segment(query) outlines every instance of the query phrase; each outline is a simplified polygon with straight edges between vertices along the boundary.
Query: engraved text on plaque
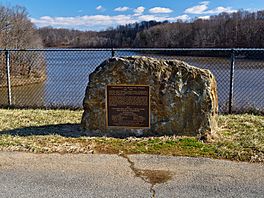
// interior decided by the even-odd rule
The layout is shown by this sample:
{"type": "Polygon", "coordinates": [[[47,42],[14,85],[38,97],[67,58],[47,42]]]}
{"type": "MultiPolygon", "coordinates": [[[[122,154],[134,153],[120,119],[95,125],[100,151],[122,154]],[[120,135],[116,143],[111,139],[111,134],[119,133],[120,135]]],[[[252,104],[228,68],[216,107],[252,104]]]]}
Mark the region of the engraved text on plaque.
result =
{"type": "Polygon", "coordinates": [[[106,111],[107,121],[107,127],[117,127],[140,128],[150,128],[150,105],[149,86],[137,85],[108,85],[106,90],[107,98],[106,106],[107,112],[106,111]]]}

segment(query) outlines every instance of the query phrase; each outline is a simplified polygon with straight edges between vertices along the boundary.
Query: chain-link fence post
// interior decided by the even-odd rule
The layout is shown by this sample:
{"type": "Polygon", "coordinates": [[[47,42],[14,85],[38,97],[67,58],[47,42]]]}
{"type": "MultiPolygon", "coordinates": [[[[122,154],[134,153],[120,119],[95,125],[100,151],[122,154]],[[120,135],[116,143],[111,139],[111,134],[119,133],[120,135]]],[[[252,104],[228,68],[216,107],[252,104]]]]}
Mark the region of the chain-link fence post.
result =
{"type": "Polygon", "coordinates": [[[231,60],[230,75],[230,82],[229,97],[229,108],[228,113],[231,114],[232,112],[233,101],[233,97],[234,81],[234,77],[235,61],[235,51],[233,48],[231,51],[231,60]]]}
{"type": "Polygon", "coordinates": [[[12,99],[11,84],[10,68],[10,53],[7,49],[5,52],[6,66],[6,75],[7,79],[6,77],[7,83],[7,91],[8,101],[8,105],[11,106],[12,104],[12,99]]]}
{"type": "Polygon", "coordinates": [[[114,48],[111,49],[112,57],[116,56],[115,55],[115,51],[114,48]]]}

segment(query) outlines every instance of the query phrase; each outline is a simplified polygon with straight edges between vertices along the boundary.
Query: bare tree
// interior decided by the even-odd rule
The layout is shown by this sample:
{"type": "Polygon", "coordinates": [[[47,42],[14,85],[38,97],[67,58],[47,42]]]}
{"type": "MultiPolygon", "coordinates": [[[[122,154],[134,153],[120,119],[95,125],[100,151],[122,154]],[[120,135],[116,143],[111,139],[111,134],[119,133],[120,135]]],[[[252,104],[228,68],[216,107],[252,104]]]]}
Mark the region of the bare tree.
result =
{"type": "MultiPolygon", "coordinates": [[[[0,48],[5,49],[18,49],[39,48],[43,47],[41,39],[37,31],[32,22],[28,19],[28,14],[25,8],[20,6],[10,7],[12,8],[0,6],[0,48]]],[[[11,77],[14,78],[13,85],[21,84],[22,78],[25,82],[25,78],[32,78],[37,76],[40,78],[45,78],[45,63],[44,58],[41,54],[33,53],[29,56],[24,56],[23,52],[11,53],[11,77]],[[15,82],[18,78],[20,82],[15,82]],[[38,62],[35,61],[38,60],[38,62]]],[[[5,62],[3,52],[1,58],[0,71],[2,76],[1,79],[0,86],[3,86],[4,82],[3,81],[5,73],[5,62]]]]}

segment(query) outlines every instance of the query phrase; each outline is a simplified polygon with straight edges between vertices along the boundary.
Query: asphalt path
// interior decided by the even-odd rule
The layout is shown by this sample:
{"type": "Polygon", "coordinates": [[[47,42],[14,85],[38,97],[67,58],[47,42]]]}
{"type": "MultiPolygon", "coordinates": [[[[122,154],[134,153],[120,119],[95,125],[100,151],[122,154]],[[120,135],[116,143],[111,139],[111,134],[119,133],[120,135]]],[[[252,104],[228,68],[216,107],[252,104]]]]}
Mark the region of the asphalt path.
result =
{"type": "Polygon", "coordinates": [[[223,160],[214,160],[205,158],[171,157],[152,155],[131,155],[127,156],[122,154],[118,155],[80,154],[38,154],[11,152],[0,152],[0,197],[3,198],[60,198],[115,197],[129,197],[133,198],[146,197],[211,197],[264,197],[264,164],[259,164],[235,162],[223,160]]]}

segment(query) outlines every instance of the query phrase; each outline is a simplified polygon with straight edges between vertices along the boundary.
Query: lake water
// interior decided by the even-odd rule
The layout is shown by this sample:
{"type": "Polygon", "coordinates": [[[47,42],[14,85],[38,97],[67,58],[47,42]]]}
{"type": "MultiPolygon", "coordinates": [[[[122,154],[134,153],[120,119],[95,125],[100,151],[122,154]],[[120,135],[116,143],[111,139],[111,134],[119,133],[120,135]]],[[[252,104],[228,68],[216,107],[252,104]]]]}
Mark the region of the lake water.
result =
{"type": "MultiPolygon", "coordinates": [[[[111,51],[45,51],[38,53],[43,53],[46,61],[47,69],[47,79],[45,82],[37,84],[18,87],[12,87],[12,97],[14,105],[18,106],[39,107],[82,107],[85,90],[89,80],[89,74],[102,62],[111,56],[111,51]]],[[[259,108],[264,108],[264,61],[242,60],[236,60],[236,64],[234,86],[234,97],[235,105],[239,107],[252,106],[259,108]]],[[[194,66],[210,69],[216,77],[218,85],[219,106],[221,111],[225,110],[229,95],[230,64],[230,60],[226,58],[202,57],[178,57],[164,56],[161,58],[172,59],[178,59],[183,60],[194,66]]],[[[7,104],[7,90],[2,88],[0,90],[0,104],[7,104]]],[[[124,56],[139,55],[141,54],[134,52],[120,51],[115,54],[117,56],[124,56]]],[[[145,55],[155,57],[161,57],[156,55],[144,54],[145,55]]]]}

